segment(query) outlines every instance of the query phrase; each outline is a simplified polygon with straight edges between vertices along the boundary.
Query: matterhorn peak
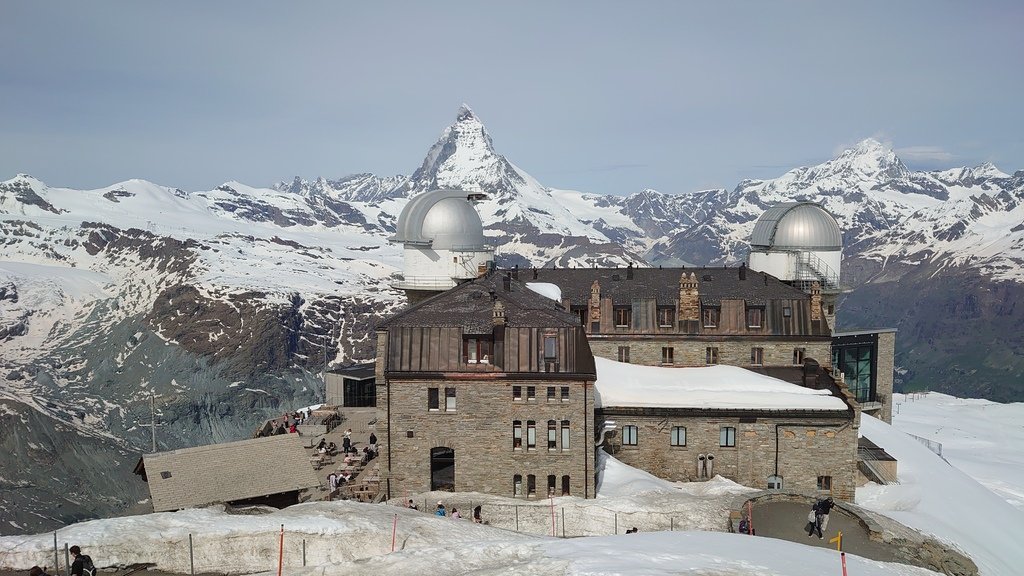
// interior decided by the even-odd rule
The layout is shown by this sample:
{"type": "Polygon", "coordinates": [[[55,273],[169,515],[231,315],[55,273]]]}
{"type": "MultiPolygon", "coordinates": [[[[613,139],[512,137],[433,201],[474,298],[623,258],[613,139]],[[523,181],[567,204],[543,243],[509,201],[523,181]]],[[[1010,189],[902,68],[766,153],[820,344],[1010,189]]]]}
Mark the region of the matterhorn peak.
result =
{"type": "Polygon", "coordinates": [[[508,162],[494,151],[492,140],[485,127],[467,104],[462,104],[458,111],[455,123],[445,128],[439,139],[430,149],[422,165],[411,177],[418,189],[428,189],[445,186],[468,185],[466,176],[471,173],[489,172],[493,175],[503,172],[508,162]]]}
{"type": "Polygon", "coordinates": [[[476,119],[472,109],[468,104],[462,103],[458,111],[457,116],[457,123],[465,120],[476,119]]]}

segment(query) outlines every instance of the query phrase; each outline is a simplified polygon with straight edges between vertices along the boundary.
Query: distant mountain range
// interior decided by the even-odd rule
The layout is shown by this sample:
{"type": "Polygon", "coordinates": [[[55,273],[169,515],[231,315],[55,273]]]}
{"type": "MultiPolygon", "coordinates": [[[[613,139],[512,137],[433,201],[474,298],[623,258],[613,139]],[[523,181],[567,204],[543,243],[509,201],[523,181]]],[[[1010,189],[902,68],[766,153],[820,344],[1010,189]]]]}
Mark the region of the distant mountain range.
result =
{"type": "Polygon", "coordinates": [[[335,180],[298,178],[263,189],[231,181],[209,191],[190,192],[134,179],[96,190],[55,189],[25,174],[0,183],[0,424],[19,433],[0,437],[0,516],[13,519],[0,534],[51,527],[62,522],[124,509],[145,496],[145,484],[127,476],[140,450],[148,450],[151,394],[157,398],[159,446],[170,448],[248,436],[257,421],[322,397],[322,369],[373,357],[373,323],[403,304],[403,295],[389,286],[401,272],[401,249],[386,242],[408,198],[429,189],[451,186],[489,195],[477,206],[503,266],[735,265],[744,260],[753,223],[767,207],[782,201],[809,200],[821,203],[836,216],[845,233],[843,283],[851,289],[840,302],[838,329],[896,327],[898,386],[936,390],[1003,401],[1024,400],[1024,335],[1018,303],[1024,290],[1024,171],[1009,175],[990,165],[931,172],[911,172],[889,148],[869,139],[822,165],[794,169],[773,180],[745,180],[733,188],[671,195],[648,189],[619,197],[547,188],[497,152],[486,128],[465,105],[411,176],[354,175],[335,180]]]}

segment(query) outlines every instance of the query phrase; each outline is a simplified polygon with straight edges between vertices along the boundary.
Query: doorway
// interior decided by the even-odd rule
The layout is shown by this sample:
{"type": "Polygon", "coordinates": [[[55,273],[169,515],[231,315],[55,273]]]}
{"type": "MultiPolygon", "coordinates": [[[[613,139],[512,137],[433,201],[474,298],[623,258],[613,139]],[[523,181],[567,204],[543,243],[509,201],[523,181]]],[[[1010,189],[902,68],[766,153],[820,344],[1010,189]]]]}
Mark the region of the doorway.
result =
{"type": "Polygon", "coordinates": [[[431,477],[431,491],[455,491],[455,453],[454,449],[445,447],[436,447],[431,449],[430,463],[431,477]]]}

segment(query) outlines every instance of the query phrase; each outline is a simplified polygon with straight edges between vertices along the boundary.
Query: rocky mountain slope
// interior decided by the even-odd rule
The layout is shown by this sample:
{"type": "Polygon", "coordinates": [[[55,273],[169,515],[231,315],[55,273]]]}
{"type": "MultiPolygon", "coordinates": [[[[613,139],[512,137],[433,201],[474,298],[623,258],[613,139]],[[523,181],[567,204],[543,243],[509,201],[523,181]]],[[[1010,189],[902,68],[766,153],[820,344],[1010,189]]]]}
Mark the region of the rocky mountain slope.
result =
{"type": "Polygon", "coordinates": [[[903,384],[1003,400],[1024,398],[1019,308],[1024,250],[1024,172],[1008,175],[989,165],[936,172],[912,172],[887,148],[869,139],[822,165],[795,169],[773,180],[741,182],[735,189],[669,195],[648,189],[621,197],[547,188],[498,153],[483,123],[465,105],[411,176],[354,175],[338,179],[295,180],[264,189],[230,181],[213,190],[189,192],[134,179],[93,191],[55,188],[24,174],[0,184],[0,418],[20,432],[3,437],[7,450],[0,453],[0,519],[0,534],[46,528],[74,519],[126,509],[145,496],[145,485],[129,475],[139,453],[150,446],[150,401],[156,397],[160,449],[247,437],[258,421],[322,398],[322,369],[372,357],[372,328],[377,319],[402,305],[403,296],[389,286],[401,271],[401,249],[386,242],[409,197],[438,186],[486,192],[478,208],[502,264],[526,266],[614,266],[628,263],[733,265],[745,259],[746,241],[760,212],[779,201],[817,200],[836,215],[845,232],[844,283],[852,289],[841,302],[838,328],[899,327],[897,358],[903,384]]]}

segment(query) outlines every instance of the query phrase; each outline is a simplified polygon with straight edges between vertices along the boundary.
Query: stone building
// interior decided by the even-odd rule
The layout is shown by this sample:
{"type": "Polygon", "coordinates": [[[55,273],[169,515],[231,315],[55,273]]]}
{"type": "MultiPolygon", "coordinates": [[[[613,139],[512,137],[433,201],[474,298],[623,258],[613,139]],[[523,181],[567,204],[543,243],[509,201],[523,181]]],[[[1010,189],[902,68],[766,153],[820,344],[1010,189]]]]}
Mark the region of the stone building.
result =
{"type": "Polygon", "coordinates": [[[623,462],[670,481],[702,481],[719,475],[750,487],[827,494],[842,499],[853,500],[857,477],[857,442],[860,413],[850,395],[814,362],[793,370],[803,386],[732,366],[674,369],[629,366],[598,358],[598,403],[596,416],[598,427],[613,421],[615,432],[606,436],[603,448],[623,462]]]}
{"type": "Polygon", "coordinates": [[[563,307],[579,317],[595,355],[635,364],[670,366],[700,366],[721,364],[754,368],[802,366],[805,359],[812,358],[824,364],[830,363],[831,331],[823,314],[820,296],[816,291],[807,293],[768,274],[745,268],[630,268],[594,268],[509,270],[513,277],[528,283],[550,283],[560,288],[563,307]]]}
{"type": "Polygon", "coordinates": [[[594,497],[594,358],[577,317],[565,311],[556,301],[543,297],[512,278],[490,273],[415,305],[386,320],[378,329],[377,364],[377,430],[382,432],[381,465],[388,496],[431,490],[477,491],[492,494],[528,498],[567,494],[594,497]]]}

